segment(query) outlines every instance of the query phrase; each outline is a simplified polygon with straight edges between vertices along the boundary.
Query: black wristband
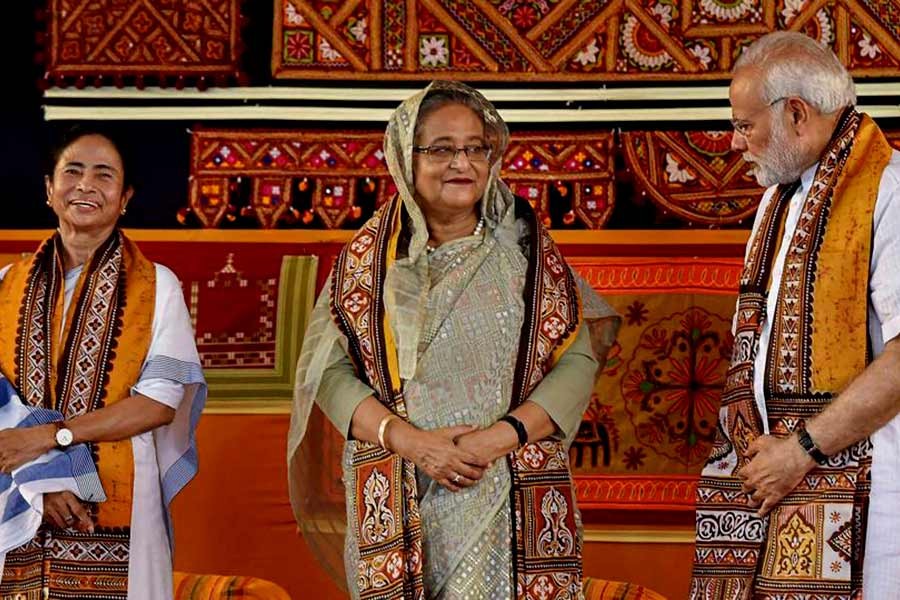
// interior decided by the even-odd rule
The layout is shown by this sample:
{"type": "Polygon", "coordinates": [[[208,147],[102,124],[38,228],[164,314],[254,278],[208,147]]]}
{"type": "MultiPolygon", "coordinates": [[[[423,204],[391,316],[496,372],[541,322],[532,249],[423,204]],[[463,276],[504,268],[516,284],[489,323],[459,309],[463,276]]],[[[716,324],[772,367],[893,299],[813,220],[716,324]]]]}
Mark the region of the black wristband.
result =
{"type": "Polygon", "coordinates": [[[828,458],[817,446],[806,429],[804,429],[798,432],[798,439],[799,443],[811,458],[813,458],[818,464],[823,465],[828,462],[828,458]]]}
{"type": "Polygon", "coordinates": [[[523,423],[515,417],[509,414],[506,414],[498,420],[506,422],[512,426],[516,432],[518,439],[519,448],[528,442],[528,433],[523,423]]]}

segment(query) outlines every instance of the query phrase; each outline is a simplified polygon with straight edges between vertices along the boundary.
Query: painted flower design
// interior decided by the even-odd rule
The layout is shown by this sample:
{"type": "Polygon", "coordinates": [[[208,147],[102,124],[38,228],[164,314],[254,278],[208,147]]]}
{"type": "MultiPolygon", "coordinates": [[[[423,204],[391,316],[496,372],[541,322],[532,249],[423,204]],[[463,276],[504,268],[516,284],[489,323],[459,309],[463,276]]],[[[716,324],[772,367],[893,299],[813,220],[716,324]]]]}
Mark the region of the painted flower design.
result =
{"type": "Polygon", "coordinates": [[[449,56],[446,39],[435,36],[430,36],[422,39],[420,47],[420,60],[423,66],[434,67],[446,66],[449,56]]]}
{"type": "Polygon", "coordinates": [[[360,292],[353,292],[344,302],[344,307],[352,313],[356,313],[360,311],[368,305],[368,301],[360,292]]]}
{"type": "Polygon", "coordinates": [[[342,55],[332,47],[328,41],[323,37],[319,39],[318,49],[322,59],[329,62],[342,60],[342,55]]]}
{"type": "Polygon", "coordinates": [[[625,19],[621,32],[621,42],[626,56],[629,60],[640,68],[646,70],[657,70],[671,63],[672,59],[670,54],[666,50],[661,43],[644,25],[640,23],[634,15],[628,14],[625,19]]]}
{"type": "Polygon", "coordinates": [[[683,312],[670,315],[650,324],[641,336],[639,345],[626,365],[621,385],[625,411],[631,421],[640,443],[654,452],[675,460],[687,466],[698,466],[706,459],[714,437],[718,411],[725,375],[729,362],[724,347],[731,343],[726,334],[730,327],[729,320],[694,306],[683,312]]]}
{"type": "Polygon", "coordinates": [[[305,20],[301,14],[297,12],[296,8],[290,0],[285,0],[285,19],[287,24],[297,26],[301,26],[305,24],[305,20]]]}
{"type": "Polygon", "coordinates": [[[691,173],[689,169],[682,167],[677,158],[670,153],[666,152],[666,168],[667,178],[670,183],[686,183],[695,179],[695,176],[691,173]]]}
{"type": "Polygon", "coordinates": [[[512,22],[521,30],[530,29],[538,20],[539,16],[536,10],[531,6],[526,5],[515,8],[512,14],[512,22]]]}
{"type": "Polygon", "coordinates": [[[701,0],[700,5],[702,11],[707,15],[714,18],[719,21],[724,21],[733,22],[738,20],[745,19],[750,16],[758,16],[758,10],[753,0],[728,1],[724,0],[701,0]]]}
{"type": "Polygon", "coordinates": [[[554,340],[559,338],[565,331],[565,326],[560,319],[553,317],[545,322],[542,328],[545,335],[554,340]]]}
{"type": "Polygon", "coordinates": [[[296,32],[288,36],[287,41],[286,49],[288,57],[293,60],[298,61],[309,59],[312,52],[312,45],[311,40],[307,32],[296,32]]]}
{"type": "Polygon", "coordinates": [[[363,234],[351,244],[351,250],[357,254],[361,253],[367,249],[373,241],[373,237],[368,234],[363,234]]]}
{"type": "Polygon", "coordinates": [[[657,17],[658,21],[667,29],[669,28],[673,19],[673,13],[671,5],[661,3],[657,3],[652,10],[652,14],[657,17]]]}
{"type": "Polygon", "coordinates": [[[538,450],[534,444],[528,446],[523,456],[523,458],[528,465],[535,469],[539,468],[543,462],[544,458],[543,453],[538,450]]]}
{"type": "Polygon", "coordinates": [[[786,25],[789,25],[799,13],[806,0],[784,0],[784,7],[781,12],[782,17],[786,25]]]}
{"type": "Polygon", "coordinates": [[[646,458],[646,454],[643,448],[631,446],[625,451],[623,461],[627,469],[632,470],[636,470],[643,465],[646,458]]]}
{"type": "Polygon", "coordinates": [[[367,22],[362,19],[358,19],[350,28],[349,30],[351,34],[356,41],[360,43],[365,43],[367,39],[367,22]]]}
{"type": "Polygon", "coordinates": [[[709,70],[712,59],[709,47],[698,44],[690,47],[689,51],[700,63],[704,70],[709,70]]]}
{"type": "Polygon", "coordinates": [[[858,43],[861,55],[868,58],[875,59],[881,52],[879,45],[873,40],[868,32],[863,32],[862,37],[858,43]]]}
{"type": "Polygon", "coordinates": [[[399,552],[396,552],[392,554],[390,559],[386,568],[393,578],[398,579],[404,567],[404,562],[399,552]]]}
{"type": "Polygon", "coordinates": [[[577,53],[574,59],[576,62],[583,66],[593,65],[597,62],[600,50],[597,44],[597,40],[595,36],[587,46],[577,53]]]}
{"type": "Polygon", "coordinates": [[[626,321],[628,325],[640,325],[647,320],[647,316],[649,312],[644,303],[636,300],[626,308],[626,321]]]}

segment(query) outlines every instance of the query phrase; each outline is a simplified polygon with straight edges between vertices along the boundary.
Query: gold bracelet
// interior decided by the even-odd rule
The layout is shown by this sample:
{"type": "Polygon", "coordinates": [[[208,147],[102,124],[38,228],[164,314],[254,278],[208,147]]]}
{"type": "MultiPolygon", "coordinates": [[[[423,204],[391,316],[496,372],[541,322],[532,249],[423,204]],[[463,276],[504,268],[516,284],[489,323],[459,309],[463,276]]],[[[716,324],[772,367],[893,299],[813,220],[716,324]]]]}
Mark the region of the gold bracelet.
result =
{"type": "Polygon", "coordinates": [[[389,450],[385,443],[384,437],[386,430],[387,425],[393,420],[398,418],[396,414],[390,413],[381,419],[378,427],[378,431],[377,435],[380,446],[385,449],[389,450]]]}

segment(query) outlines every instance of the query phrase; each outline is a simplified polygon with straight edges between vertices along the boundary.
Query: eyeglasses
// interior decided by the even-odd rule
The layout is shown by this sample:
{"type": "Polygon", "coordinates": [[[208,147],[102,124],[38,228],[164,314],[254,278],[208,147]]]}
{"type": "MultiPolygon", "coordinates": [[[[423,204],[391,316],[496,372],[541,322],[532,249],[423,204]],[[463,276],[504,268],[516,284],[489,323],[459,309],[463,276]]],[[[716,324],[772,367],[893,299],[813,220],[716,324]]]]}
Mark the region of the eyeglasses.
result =
{"type": "Polygon", "coordinates": [[[460,152],[464,153],[470,162],[485,162],[489,160],[491,153],[491,148],[483,145],[469,145],[458,148],[446,145],[433,145],[431,146],[414,146],[412,151],[425,155],[429,161],[435,164],[448,164],[454,161],[460,152]]]}
{"type": "Polygon", "coordinates": [[[740,119],[732,119],[731,124],[734,131],[744,137],[747,137],[751,135],[753,130],[753,125],[752,121],[756,116],[780,102],[789,98],[790,97],[779,97],[753,113],[748,118],[740,119]]]}

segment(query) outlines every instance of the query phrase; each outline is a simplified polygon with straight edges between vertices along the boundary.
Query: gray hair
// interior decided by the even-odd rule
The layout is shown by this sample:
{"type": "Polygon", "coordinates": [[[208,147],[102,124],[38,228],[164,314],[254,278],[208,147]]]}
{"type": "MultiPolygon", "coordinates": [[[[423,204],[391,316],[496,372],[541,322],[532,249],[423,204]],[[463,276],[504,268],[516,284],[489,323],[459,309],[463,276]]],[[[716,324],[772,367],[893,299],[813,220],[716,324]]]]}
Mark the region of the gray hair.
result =
{"type": "Polygon", "coordinates": [[[744,50],[734,66],[733,73],[745,68],[753,68],[761,70],[762,100],[767,104],[786,97],[800,97],[822,114],[831,114],[845,107],[855,105],[856,95],[853,81],[849,73],[830,49],[817,41],[799,32],[780,31],[770,33],[758,39],[744,50]]]}
{"type": "Polygon", "coordinates": [[[418,109],[413,139],[418,141],[423,123],[430,114],[445,106],[453,104],[463,105],[470,109],[481,118],[484,128],[485,140],[492,149],[491,163],[495,163],[501,158],[508,142],[508,130],[491,103],[477,90],[459,82],[434,81],[430,86],[418,109]]]}

